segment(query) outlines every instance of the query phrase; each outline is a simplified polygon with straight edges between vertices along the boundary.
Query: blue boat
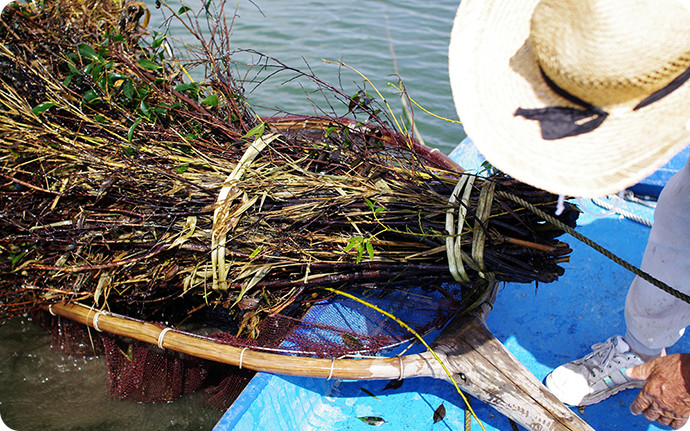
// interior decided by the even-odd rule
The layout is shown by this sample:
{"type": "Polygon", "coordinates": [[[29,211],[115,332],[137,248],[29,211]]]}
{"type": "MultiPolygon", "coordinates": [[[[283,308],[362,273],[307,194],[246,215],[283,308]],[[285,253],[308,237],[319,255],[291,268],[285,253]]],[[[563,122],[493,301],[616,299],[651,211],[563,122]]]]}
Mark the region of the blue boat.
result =
{"type": "MultiPolygon", "coordinates": [[[[215,431],[290,430],[368,430],[372,429],[409,430],[459,430],[468,429],[511,430],[517,426],[489,404],[470,398],[475,417],[470,414],[461,395],[445,380],[427,377],[405,379],[399,387],[391,388],[388,381],[355,381],[286,376],[258,373],[233,405],[215,426],[215,431]]],[[[627,288],[634,275],[574,238],[565,236],[573,251],[565,273],[557,282],[540,286],[511,283],[502,285],[486,322],[493,335],[540,381],[558,365],[586,354],[592,345],[624,331],[623,307],[627,288]]],[[[639,265],[653,218],[653,200],[673,173],[682,167],[690,154],[689,147],[661,169],[633,188],[637,196],[649,196],[652,200],[607,198],[579,201],[583,212],[577,230],[634,265],[639,265]]],[[[594,429],[611,431],[660,430],[667,429],[630,413],[629,407],[638,391],[633,390],[620,393],[596,405],[571,410],[594,429]]],[[[482,157],[467,138],[449,156],[468,170],[481,169],[482,157]]],[[[668,353],[690,352],[690,340],[682,339],[668,353]]],[[[437,336],[437,332],[426,337],[431,341],[437,336]]]]}

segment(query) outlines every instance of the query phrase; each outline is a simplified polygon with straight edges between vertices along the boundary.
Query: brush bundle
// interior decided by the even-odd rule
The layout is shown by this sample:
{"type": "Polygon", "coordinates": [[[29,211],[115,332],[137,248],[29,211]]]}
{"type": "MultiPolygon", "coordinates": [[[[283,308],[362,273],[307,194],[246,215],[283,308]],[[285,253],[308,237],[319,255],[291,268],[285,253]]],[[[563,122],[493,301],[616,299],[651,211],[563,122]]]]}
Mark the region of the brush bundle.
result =
{"type": "MultiPolygon", "coordinates": [[[[223,308],[237,320],[240,333],[251,334],[265,316],[285,313],[298,316],[309,304],[328,295],[322,287],[362,288],[380,292],[419,286],[442,290],[449,282],[463,285],[471,302],[475,285],[487,281],[550,282],[562,274],[570,249],[556,239],[563,232],[510,200],[498,196],[496,190],[512,193],[553,214],[557,197],[499,174],[486,178],[454,171],[443,159],[390,128],[369,105],[348,99],[344,105],[368,118],[365,122],[335,116],[258,118],[249,107],[226,59],[206,44],[209,78],[203,83],[189,82],[179,61],[167,56],[162,37],[144,43],[140,23],[146,12],[135,4],[71,8],[71,4],[59,2],[44,6],[18,6],[3,13],[0,36],[0,316],[5,318],[58,301],[78,301],[148,319],[183,320],[205,308],[223,308]]],[[[573,227],[578,212],[568,205],[559,219],[573,227]]]]}

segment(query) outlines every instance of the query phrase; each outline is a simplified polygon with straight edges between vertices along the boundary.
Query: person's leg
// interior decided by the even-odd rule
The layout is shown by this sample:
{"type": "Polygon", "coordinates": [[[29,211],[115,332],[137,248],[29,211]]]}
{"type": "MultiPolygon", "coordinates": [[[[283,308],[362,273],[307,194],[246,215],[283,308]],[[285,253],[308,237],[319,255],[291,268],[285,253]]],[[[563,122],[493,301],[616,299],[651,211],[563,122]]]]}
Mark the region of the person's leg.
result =
{"type": "MultiPolygon", "coordinates": [[[[624,373],[626,368],[630,368],[661,354],[664,348],[672,345],[680,338],[686,326],[690,324],[690,306],[638,277],[631,283],[626,300],[625,314],[627,329],[625,337],[615,336],[602,343],[593,346],[593,352],[582,358],[557,367],[546,379],[546,386],[564,403],[575,405],[586,405],[596,403],[622,390],[642,386],[644,382],[628,380],[624,373]]],[[[655,212],[655,220],[643,258],[642,269],[677,289],[690,294],[690,160],[668,183],[660,195],[655,212]]]]}
{"type": "MultiPolygon", "coordinates": [[[[676,289],[690,294],[690,160],[668,183],[660,195],[654,217],[654,223],[643,258],[641,269],[676,289]]],[[[626,300],[625,315],[627,330],[625,338],[633,350],[644,355],[653,355],[674,344],[682,335],[686,326],[690,325],[690,304],[676,298],[638,277],[631,284],[626,300]]]]}

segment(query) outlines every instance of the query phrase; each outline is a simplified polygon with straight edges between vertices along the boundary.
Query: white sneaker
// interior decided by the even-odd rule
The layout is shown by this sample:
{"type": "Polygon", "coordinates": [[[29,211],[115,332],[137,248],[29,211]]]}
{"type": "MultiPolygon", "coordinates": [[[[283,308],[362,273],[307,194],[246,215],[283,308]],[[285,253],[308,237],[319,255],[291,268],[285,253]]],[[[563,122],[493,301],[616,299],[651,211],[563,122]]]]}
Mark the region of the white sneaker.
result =
{"type": "Polygon", "coordinates": [[[645,381],[631,380],[626,377],[625,370],[639,365],[644,362],[640,356],[631,352],[630,348],[620,335],[610,338],[604,342],[592,346],[593,352],[582,358],[560,366],[546,377],[545,382],[548,389],[565,404],[576,406],[583,406],[597,403],[623,390],[633,388],[639,388],[644,385],[645,381]]]}

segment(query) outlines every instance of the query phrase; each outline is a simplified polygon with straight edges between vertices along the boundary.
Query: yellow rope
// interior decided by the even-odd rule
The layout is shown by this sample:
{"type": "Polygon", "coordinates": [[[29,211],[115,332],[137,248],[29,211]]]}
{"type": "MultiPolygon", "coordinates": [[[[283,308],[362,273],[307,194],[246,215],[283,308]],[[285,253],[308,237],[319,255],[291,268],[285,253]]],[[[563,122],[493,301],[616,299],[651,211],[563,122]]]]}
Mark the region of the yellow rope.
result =
{"type": "Polygon", "coordinates": [[[483,431],[486,431],[482,424],[479,420],[471,406],[467,398],[460,388],[458,384],[445,364],[436,353],[423,338],[423,337],[407,324],[392,314],[382,309],[377,306],[346,292],[331,288],[323,288],[326,290],[331,292],[348,298],[356,301],[378,312],[391,319],[414,335],[427,349],[439,363],[449,378],[464,401],[468,409],[479,424],[483,431]]]}

